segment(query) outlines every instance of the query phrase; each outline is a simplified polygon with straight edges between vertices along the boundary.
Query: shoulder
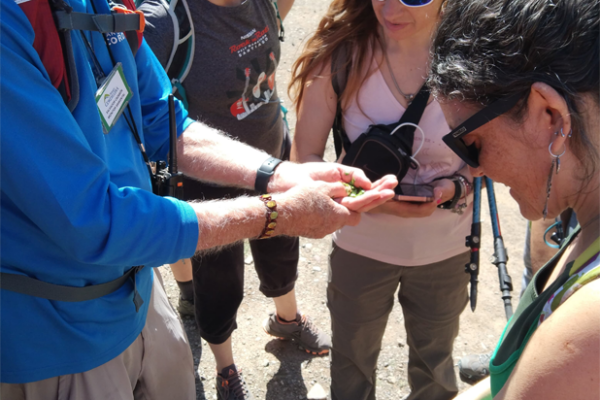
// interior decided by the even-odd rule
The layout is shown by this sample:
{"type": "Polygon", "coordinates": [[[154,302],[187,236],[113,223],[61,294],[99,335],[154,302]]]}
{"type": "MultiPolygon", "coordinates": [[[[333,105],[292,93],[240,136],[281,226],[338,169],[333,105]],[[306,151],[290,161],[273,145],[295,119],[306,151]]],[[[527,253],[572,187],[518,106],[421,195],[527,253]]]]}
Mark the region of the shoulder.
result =
{"type": "Polygon", "coordinates": [[[600,363],[600,280],[595,280],[580,288],[537,328],[524,350],[509,379],[497,397],[499,399],[509,399],[524,398],[535,400],[554,398],[568,398],[572,400],[595,398],[600,397],[600,363]]]}
{"type": "Polygon", "coordinates": [[[146,21],[146,27],[144,33],[144,37],[163,67],[167,64],[172,49],[174,44],[174,21],[168,13],[168,5],[162,0],[145,0],[138,8],[144,14],[146,21]]]}

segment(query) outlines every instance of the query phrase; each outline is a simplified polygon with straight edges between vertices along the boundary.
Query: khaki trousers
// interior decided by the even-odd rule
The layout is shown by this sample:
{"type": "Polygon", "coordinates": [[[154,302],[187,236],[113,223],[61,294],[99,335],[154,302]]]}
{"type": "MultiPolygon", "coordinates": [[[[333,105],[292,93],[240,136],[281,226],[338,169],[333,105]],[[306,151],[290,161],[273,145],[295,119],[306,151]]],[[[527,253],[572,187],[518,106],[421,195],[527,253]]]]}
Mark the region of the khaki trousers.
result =
{"type": "Polygon", "coordinates": [[[404,315],[409,349],[408,380],[411,392],[407,400],[445,400],[454,398],[458,391],[452,357],[453,342],[458,333],[460,316],[468,301],[467,286],[470,277],[463,269],[469,258],[468,252],[437,263],[415,267],[404,267],[381,262],[345,251],[334,244],[330,259],[329,281],[327,294],[332,323],[331,378],[331,400],[375,400],[376,366],[387,321],[393,306],[395,290],[400,286],[398,296],[404,315]]]}
{"type": "Polygon", "coordinates": [[[196,400],[193,359],[188,340],[180,320],[167,299],[159,273],[155,268],[155,276],[146,324],[138,337],[123,353],[106,363],[89,371],[75,374],[55,377],[24,384],[1,384],[1,399],[14,400],[162,400],[170,399],[185,400],[196,400]]]}

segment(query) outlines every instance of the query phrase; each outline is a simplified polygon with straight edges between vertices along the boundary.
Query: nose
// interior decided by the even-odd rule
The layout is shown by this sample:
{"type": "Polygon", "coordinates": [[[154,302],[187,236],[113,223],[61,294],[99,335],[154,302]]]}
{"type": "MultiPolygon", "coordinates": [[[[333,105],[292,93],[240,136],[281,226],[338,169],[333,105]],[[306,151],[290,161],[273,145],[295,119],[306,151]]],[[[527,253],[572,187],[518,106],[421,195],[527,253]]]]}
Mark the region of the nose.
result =
{"type": "Polygon", "coordinates": [[[482,177],[485,175],[481,166],[474,168],[470,166],[469,167],[470,172],[473,177],[482,177]]]}

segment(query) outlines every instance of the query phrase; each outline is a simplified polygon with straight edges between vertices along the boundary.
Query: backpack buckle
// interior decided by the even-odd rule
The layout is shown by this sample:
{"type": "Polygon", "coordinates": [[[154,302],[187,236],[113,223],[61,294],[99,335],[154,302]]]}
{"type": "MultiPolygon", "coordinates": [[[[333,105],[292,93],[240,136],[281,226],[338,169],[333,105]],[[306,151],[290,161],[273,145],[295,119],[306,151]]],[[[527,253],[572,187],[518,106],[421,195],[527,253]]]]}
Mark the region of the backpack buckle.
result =
{"type": "Polygon", "coordinates": [[[113,13],[114,12],[120,14],[137,14],[139,17],[139,29],[135,31],[140,34],[144,32],[145,26],[145,19],[144,15],[141,11],[137,10],[130,10],[124,6],[122,5],[117,5],[112,8],[113,13]]]}

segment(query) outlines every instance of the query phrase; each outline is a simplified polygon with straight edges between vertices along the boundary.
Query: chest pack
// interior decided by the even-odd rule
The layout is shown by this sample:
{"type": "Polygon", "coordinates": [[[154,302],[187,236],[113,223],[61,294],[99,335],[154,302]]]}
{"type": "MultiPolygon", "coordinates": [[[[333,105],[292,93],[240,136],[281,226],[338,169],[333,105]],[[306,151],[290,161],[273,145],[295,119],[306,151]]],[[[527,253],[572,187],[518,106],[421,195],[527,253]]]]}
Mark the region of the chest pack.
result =
{"type": "MultiPolygon", "coordinates": [[[[134,55],[141,45],[145,21],[143,14],[136,10],[133,0],[120,0],[110,3],[112,14],[95,14],[75,12],[64,0],[15,0],[29,20],[35,34],[33,46],[38,54],[50,78],[52,84],[59,92],[71,113],[75,108],[79,100],[79,86],[71,36],[73,31],[94,31],[102,33],[124,33],[134,55]]],[[[133,301],[137,312],[144,302],[136,288],[136,275],[144,266],[134,266],[117,279],[100,284],[76,287],[53,284],[24,275],[1,272],[1,289],[7,290],[31,296],[66,302],[77,302],[90,300],[102,297],[114,292],[131,279],[133,284],[133,301]]]]}
{"type": "MultiPolygon", "coordinates": [[[[343,112],[340,98],[345,88],[351,65],[349,53],[349,46],[340,46],[332,55],[331,68],[333,89],[338,98],[335,117],[332,129],[334,137],[334,145],[338,159],[343,150],[346,154],[342,160],[342,164],[362,169],[370,180],[374,181],[388,174],[395,175],[400,182],[411,168],[416,169],[418,165],[414,159],[412,150],[415,130],[426,107],[429,96],[429,89],[424,85],[407,108],[398,122],[391,124],[373,124],[353,142],[351,143],[342,125],[343,112]]],[[[400,191],[400,184],[396,190],[400,191]]]]}
{"type": "MultiPolygon", "coordinates": [[[[195,53],[195,35],[194,24],[188,4],[187,0],[159,0],[170,18],[173,25],[173,43],[167,64],[165,66],[165,71],[171,82],[173,87],[173,92],[183,103],[186,109],[190,108],[183,83],[190,71],[193,64],[195,53]]],[[[277,16],[280,26],[280,31],[279,40],[284,41],[284,30],[276,0],[273,0],[273,4],[276,10],[277,16]]],[[[135,0],[138,6],[142,4],[144,0],[135,0]]]]}

